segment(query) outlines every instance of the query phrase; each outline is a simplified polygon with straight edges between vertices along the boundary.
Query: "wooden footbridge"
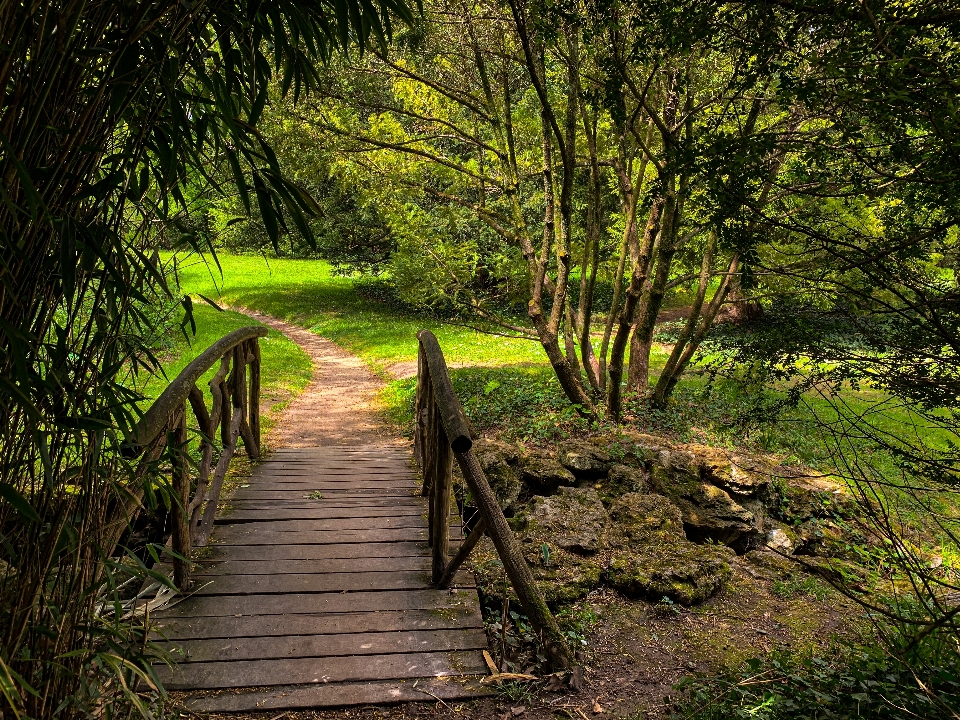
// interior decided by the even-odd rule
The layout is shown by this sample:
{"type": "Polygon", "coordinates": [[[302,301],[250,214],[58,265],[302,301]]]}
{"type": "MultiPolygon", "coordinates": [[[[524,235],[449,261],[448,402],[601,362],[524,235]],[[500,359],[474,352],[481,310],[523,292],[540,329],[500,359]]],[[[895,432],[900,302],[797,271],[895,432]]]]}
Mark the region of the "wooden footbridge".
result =
{"type": "Polygon", "coordinates": [[[198,712],[237,712],[409,701],[446,701],[486,694],[481,678],[490,672],[482,652],[487,644],[472,576],[458,569],[484,533],[492,538],[525,611],[542,634],[545,648],[557,667],[570,668],[570,656],[471,449],[471,434],[434,336],[421,332],[417,404],[416,454],[423,480],[420,484],[410,451],[394,447],[344,445],[280,450],[258,464],[228,501],[219,502],[227,468],[241,441],[251,459],[259,458],[259,339],[267,330],[254,326],[229,334],[190,364],[142,418],[137,439],[145,461],[170,474],[181,503],[171,513],[173,562],[171,575],[181,592],[173,602],[151,614],[154,636],[171,661],[154,667],[166,690],[187,691],[187,706],[198,712]],[[453,460],[457,461],[482,519],[462,538],[452,491],[453,460]],[[199,427],[199,446],[191,449],[199,462],[189,463],[188,403],[199,427]],[[217,369],[209,384],[214,407],[208,411],[197,383],[212,368],[217,369]]]}

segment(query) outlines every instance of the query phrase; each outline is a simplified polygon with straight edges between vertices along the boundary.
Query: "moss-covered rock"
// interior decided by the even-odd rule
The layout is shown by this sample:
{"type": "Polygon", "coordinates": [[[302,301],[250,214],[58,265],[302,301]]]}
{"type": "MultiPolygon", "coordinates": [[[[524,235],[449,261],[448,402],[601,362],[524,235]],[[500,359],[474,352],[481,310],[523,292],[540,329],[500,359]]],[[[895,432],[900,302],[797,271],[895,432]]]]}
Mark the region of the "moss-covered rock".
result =
{"type": "Polygon", "coordinates": [[[859,515],[856,501],[843,486],[826,478],[804,478],[783,481],[777,484],[775,495],[770,502],[771,514],[787,524],[798,526],[810,520],[843,519],[850,519],[859,515]]]}
{"type": "Polygon", "coordinates": [[[629,597],[643,597],[651,599],[666,597],[679,604],[690,605],[702,602],[719,590],[731,578],[731,569],[726,559],[710,551],[713,547],[690,544],[686,546],[663,549],[652,564],[647,556],[627,553],[613,556],[607,569],[607,583],[629,597]]]}
{"type": "MultiPolygon", "coordinates": [[[[524,557],[545,600],[552,607],[573,603],[583,598],[600,584],[602,569],[599,563],[564,550],[531,534],[521,532],[518,536],[524,557]]],[[[482,593],[498,602],[502,601],[505,589],[512,601],[516,601],[516,596],[507,579],[503,566],[489,538],[484,538],[474,552],[473,561],[477,583],[482,593]]]]}
{"type": "Polygon", "coordinates": [[[534,496],[527,509],[517,517],[514,527],[564,550],[580,554],[592,554],[597,552],[608,516],[594,488],[560,487],[556,495],[548,497],[534,496]]]}
{"type": "Polygon", "coordinates": [[[538,451],[534,451],[525,456],[522,460],[521,480],[534,492],[553,492],[558,486],[571,486],[576,484],[576,478],[567,468],[563,467],[554,455],[538,451]]]}
{"type": "Polygon", "coordinates": [[[595,486],[602,501],[606,504],[613,502],[616,498],[628,493],[641,492],[641,493],[650,491],[649,474],[643,469],[622,464],[613,464],[610,469],[607,478],[598,481],[595,486]]]}
{"type": "Polygon", "coordinates": [[[687,605],[701,602],[719,590],[731,576],[729,561],[733,554],[729,548],[713,545],[697,545],[687,540],[683,532],[681,511],[664,496],[629,493],[615,502],[610,511],[611,524],[605,541],[611,551],[609,563],[605,573],[608,584],[628,596],[656,599],[667,597],[676,602],[687,605]]]}
{"type": "Polygon", "coordinates": [[[690,445],[686,448],[696,457],[702,478],[739,497],[765,497],[774,474],[771,465],[762,459],[741,453],[735,453],[724,449],[700,445],[690,445]]]}
{"type": "Polygon", "coordinates": [[[558,461],[578,478],[599,478],[607,475],[610,468],[611,460],[609,452],[599,445],[589,442],[569,440],[560,444],[558,448],[558,461]]]}
{"type": "Polygon", "coordinates": [[[522,489],[519,470],[519,451],[517,447],[500,441],[479,439],[475,442],[473,448],[474,454],[501,506],[504,511],[509,511],[515,506],[522,489]]]}
{"type": "Polygon", "coordinates": [[[702,480],[699,475],[692,472],[686,458],[678,453],[671,453],[670,461],[654,466],[651,475],[651,482],[656,491],[667,496],[680,510],[689,535],[696,540],[711,540],[727,544],[746,544],[749,539],[757,536],[763,529],[763,515],[761,507],[751,509],[734,500],[729,493],[713,484],[702,480]]]}

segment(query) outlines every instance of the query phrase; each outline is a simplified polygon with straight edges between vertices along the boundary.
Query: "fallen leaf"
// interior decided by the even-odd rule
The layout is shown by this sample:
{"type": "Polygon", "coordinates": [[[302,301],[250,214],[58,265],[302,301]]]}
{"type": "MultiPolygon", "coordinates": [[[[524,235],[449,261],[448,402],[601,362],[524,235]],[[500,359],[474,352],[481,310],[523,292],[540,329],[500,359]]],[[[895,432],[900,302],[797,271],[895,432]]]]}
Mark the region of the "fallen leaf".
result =
{"type": "Polygon", "coordinates": [[[520,706],[516,707],[511,707],[510,711],[511,715],[515,717],[523,714],[526,710],[526,706],[520,706]]]}

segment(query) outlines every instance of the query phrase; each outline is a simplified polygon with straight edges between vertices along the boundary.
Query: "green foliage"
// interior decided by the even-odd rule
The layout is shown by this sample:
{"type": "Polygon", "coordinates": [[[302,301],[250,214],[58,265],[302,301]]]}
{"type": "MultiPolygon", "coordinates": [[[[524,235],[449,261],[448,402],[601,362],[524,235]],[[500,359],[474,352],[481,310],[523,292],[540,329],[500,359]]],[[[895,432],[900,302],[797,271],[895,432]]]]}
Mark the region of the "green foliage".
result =
{"type": "Polygon", "coordinates": [[[875,646],[859,646],[841,650],[829,660],[815,656],[800,657],[786,653],[776,653],[768,658],[750,660],[742,672],[710,678],[687,678],[678,685],[683,698],[675,704],[671,718],[687,720],[728,720],[734,718],[758,718],[762,720],[822,720],[846,718],[898,719],[909,717],[933,718],[946,717],[960,709],[960,667],[955,654],[943,647],[944,638],[931,637],[901,657],[896,657],[875,646]]]}

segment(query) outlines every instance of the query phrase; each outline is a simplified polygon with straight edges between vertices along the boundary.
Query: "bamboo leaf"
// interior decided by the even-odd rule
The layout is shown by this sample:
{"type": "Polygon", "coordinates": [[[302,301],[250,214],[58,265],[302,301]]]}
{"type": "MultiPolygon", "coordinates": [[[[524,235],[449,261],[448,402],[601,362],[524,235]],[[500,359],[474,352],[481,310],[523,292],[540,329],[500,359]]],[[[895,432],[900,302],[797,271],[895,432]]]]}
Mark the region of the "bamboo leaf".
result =
{"type": "Polygon", "coordinates": [[[40,522],[41,518],[22,494],[11,484],[4,482],[0,482],[0,496],[5,500],[26,520],[30,522],[40,522]]]}

